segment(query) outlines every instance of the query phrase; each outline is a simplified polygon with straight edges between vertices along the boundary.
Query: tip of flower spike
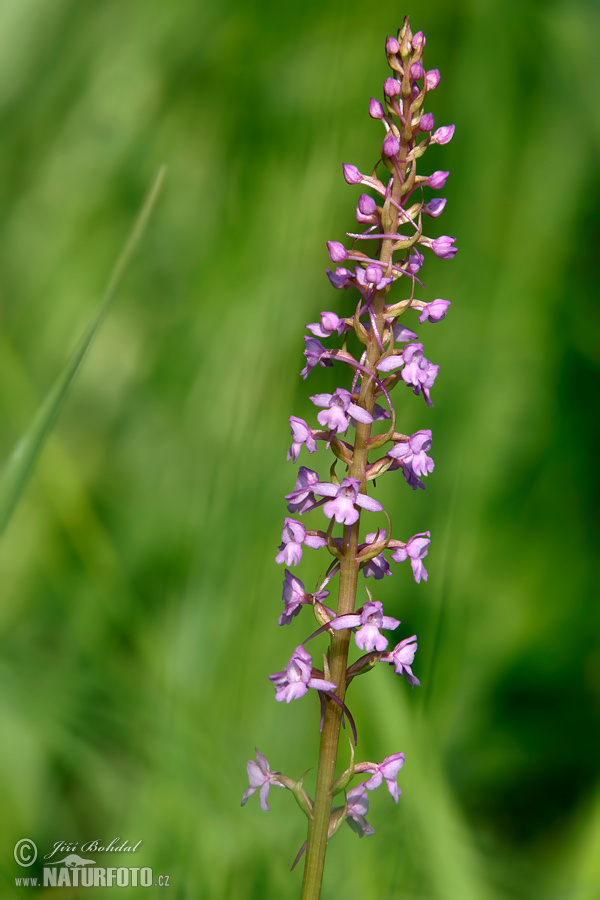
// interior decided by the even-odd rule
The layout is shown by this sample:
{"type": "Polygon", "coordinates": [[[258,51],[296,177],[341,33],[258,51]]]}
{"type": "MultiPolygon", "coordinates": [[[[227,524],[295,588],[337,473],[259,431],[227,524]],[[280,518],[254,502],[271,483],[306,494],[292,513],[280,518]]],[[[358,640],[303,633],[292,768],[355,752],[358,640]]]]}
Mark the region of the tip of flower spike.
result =
{"type": "Polygon", "coordinates": [[[411,42],[413,38],[412,32],[410,28],[409,16],[405,16],[402,27],[398,30],[399,52],[404,59],[410,55],[411,47],[411,42]]]}

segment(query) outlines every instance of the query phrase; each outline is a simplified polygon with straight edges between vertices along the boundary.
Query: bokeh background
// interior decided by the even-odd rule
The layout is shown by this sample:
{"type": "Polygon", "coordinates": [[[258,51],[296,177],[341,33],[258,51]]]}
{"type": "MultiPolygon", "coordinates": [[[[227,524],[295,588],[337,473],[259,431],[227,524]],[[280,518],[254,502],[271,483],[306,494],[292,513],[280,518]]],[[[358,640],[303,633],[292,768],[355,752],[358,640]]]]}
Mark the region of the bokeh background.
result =
{"type": "MultiPolygon", "coordinates": [[[[593,900],[600,897],[599,705],[598,446],[597,162],[600,125],[597,7],[582,0],[466,0],[408,3],[157,0],[0,0],[0,119],[1,461],[6,461],[99,305],[105,282],[158,165],[168,165],[167,181],[142,244],[79,374],[0,545],[0,851],[3,898],[44,895],[13,881],[40,871],[16,866],[12,845],[27,835],[46,853],[58,841],[143,841],[134,862],[170,875],[170,888],[142,892],[173,899],[298,897],[302,870],[288,871],[305,834],[305,820],[288,793],[272,790],[270,815],[253,800],[239,809],[255,744],[276,768],[296,777],[316,763],[318,705],[314,696],[282,708],[266,676],[284,666],[309,620],[278,629],[283,570],[273,562],[295,470],[286,460],[289,415],[312,416],[307,394],[334,388],[330,370],[300,381],[304,326],[324,309],[353,310],[354,299],[329,287],[325,242],[353,229],[358,190],[342,181],[342,161],[370,170],[380,146],[380,126],[366,115],[369,96],[380,97],[386,68],[382,44],[408,14],[427,34],[426,66],[440,68],[443,80],[429,103],[438,124],[456,123],[455,140],[428,153],[420,170],[449,169],[446,211],[431,232],[456,234],[461,251],[452,263],[429,258],[423,272],[429,295],[453,301],[445,322],[420,328],[428,357],[441,365],[431,410],[407,391],[397,393],[403,430],[433,429],[436,471],[418,495],[390,475],[377,486],[400,537],[430,528],[429,582],[415,586],[406,563],[375,588],[388,613],[402,619],[402,636],[419,635],[415,692],[386,668],[354,683],[349,701],[357,721],[363,758],[378,760],[402,748],[407,753],[398,808],[382,790],[371,799],[373,837],[360,841],[345,825],[329,850],[323,897],[374,900],[593,900]]],[[[315,553],[297,572],[310,585],[321,566],[315,553]]],[[[95,892],[53,889],[46,894],[74,898],[95,892]]]]}

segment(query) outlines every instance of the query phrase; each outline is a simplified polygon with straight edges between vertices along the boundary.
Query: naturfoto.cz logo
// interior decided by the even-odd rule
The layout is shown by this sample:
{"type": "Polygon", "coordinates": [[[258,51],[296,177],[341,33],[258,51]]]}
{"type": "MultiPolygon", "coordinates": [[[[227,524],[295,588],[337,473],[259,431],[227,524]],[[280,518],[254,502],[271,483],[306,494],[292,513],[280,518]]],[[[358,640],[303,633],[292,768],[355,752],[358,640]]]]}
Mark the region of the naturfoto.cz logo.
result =
{"type": "MultiPolygon", "coordinates": [[[[42,876],[15,877],[15,886],[28,887],[60,888],[69,887],[136,887],[169,886],[169,875],[155,875],[151,867],[131,866],[96,866],[96,860],[81,856],[73,850],[79,847],[78,843],[56,842],[52,851],[45,855],[42,876]],[[70,851],[63,858],[52,859],[55,855],[70,851]]],[[[35,844],[31,839],[25,838],[17,842],[14,848],[14,858],[22,867],[29,867],[37,860],[38,852],[35,844]]],[[[81,844],[81,852],[135,852],[141,843],[132,846],[125,842],[118,847],[119,838],[105,846],[99,841],[93,841],[81,844]]]]}

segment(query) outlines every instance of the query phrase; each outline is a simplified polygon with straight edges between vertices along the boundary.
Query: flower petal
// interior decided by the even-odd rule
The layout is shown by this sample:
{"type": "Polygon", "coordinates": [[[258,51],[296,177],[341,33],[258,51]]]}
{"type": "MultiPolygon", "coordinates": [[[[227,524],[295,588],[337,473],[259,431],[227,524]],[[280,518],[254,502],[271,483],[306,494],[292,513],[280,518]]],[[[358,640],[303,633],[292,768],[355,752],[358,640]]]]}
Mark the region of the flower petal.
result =
{"type": "Polygon", "coordinates": [[[355,504],[367,510],[375,512],[383,510],[383,506],[380,502],[365,494],[359,493],[356,498],[355,504]]]}

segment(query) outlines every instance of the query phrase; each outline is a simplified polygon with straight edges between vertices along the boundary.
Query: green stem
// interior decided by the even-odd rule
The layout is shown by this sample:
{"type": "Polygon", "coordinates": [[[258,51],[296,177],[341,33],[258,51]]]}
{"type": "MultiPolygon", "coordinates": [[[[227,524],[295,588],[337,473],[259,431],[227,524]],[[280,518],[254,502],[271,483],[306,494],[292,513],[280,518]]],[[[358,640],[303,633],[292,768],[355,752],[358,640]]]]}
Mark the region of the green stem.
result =
{"type": "MultiPolygon", "coordinates": [[[[327,700],[320,746],[316,790],[312,817],[309,821],[304,875],[301,900],[319,900],[321,890],[332,802],[331,788],[334,783],[342,712],[337,704],[327,700]]],[[[355,608],[358,577],[360,565],[357,559],[360,525],[360,518],[347,531],[347,541],[340,567],[340,582],[337,616],[352,614],[355,608]]],[[[351,634],[350,628],[334,632],[329,649],[330,678],[338,685],[337,695],[343,702],[346,689],[346,675],[351,634]]],[[[360,480],[361,492],[366,493],[366,470],[368,463],[368,443],[371,433],[371,424],[357,423],[356,436],[349,476],[360,480]]],[[[406,179],[408,142],[402,138],[399,167],[401,176],[394,179],[392,198],[398,204],[402,196],[402,182],[406,179]]],[[[359,404],[372,414],[374,408],[376,387],[374,380],[363,378],[359,404]]],[[[384,316],[386,291],[377,294],[373,302],[379,336],[383,337],[385,322],[384,316]]],[[[366,365],[373,373],[381,354],[378,342],[370,332],[366,365]]],[[[393,238],[381,242],[380,258],[384,271],[388,270],[392,260],[393,238]]],[[[390,206],[382,224],[387,233],[397,233],[398,221],[394,208],[390,206]]],[[[404,99],[404,114],[410,116],[410,100],[404,99]]]]}
{"type": "MultiPolygon", "coordinates": [[[[341,708],[336,704],[327,701],[321,738],[316,789],[312,818],[309,823],[302,895],[302,900],[317,900],[320,896],[332,801],[331,788],[334,782],[341,720],[341,708]]],[[[360,524],[360,519],[350,527],[340,570],[340,581],[337,616],[353,613],[355,608],[359,566],[357,558],[360,524]]],[[[343,702],[346,688],[346,674],[351,633],[348,628],[335,632],[331,640],[329,656],[331,678],[338,686],[337,695],[343,702]]],[[[352,463],[348,476],[357,479],[361,482],[361,491],[365,493],[367,458],[367,443],[371,433],[371,424],[357,423],[356,436],[352,463]]],[[[375,382],[371,379],[364,382],[361,394],[361,405],[372,413],[375,401],[375,382]]],[[[368,351],[367,366],[373,370],[380,353],[377,341],[371,340],[368,351]]],[[[382,328],[384,299],[383,294],[379,301],[378,320],[382,328]]]]}

